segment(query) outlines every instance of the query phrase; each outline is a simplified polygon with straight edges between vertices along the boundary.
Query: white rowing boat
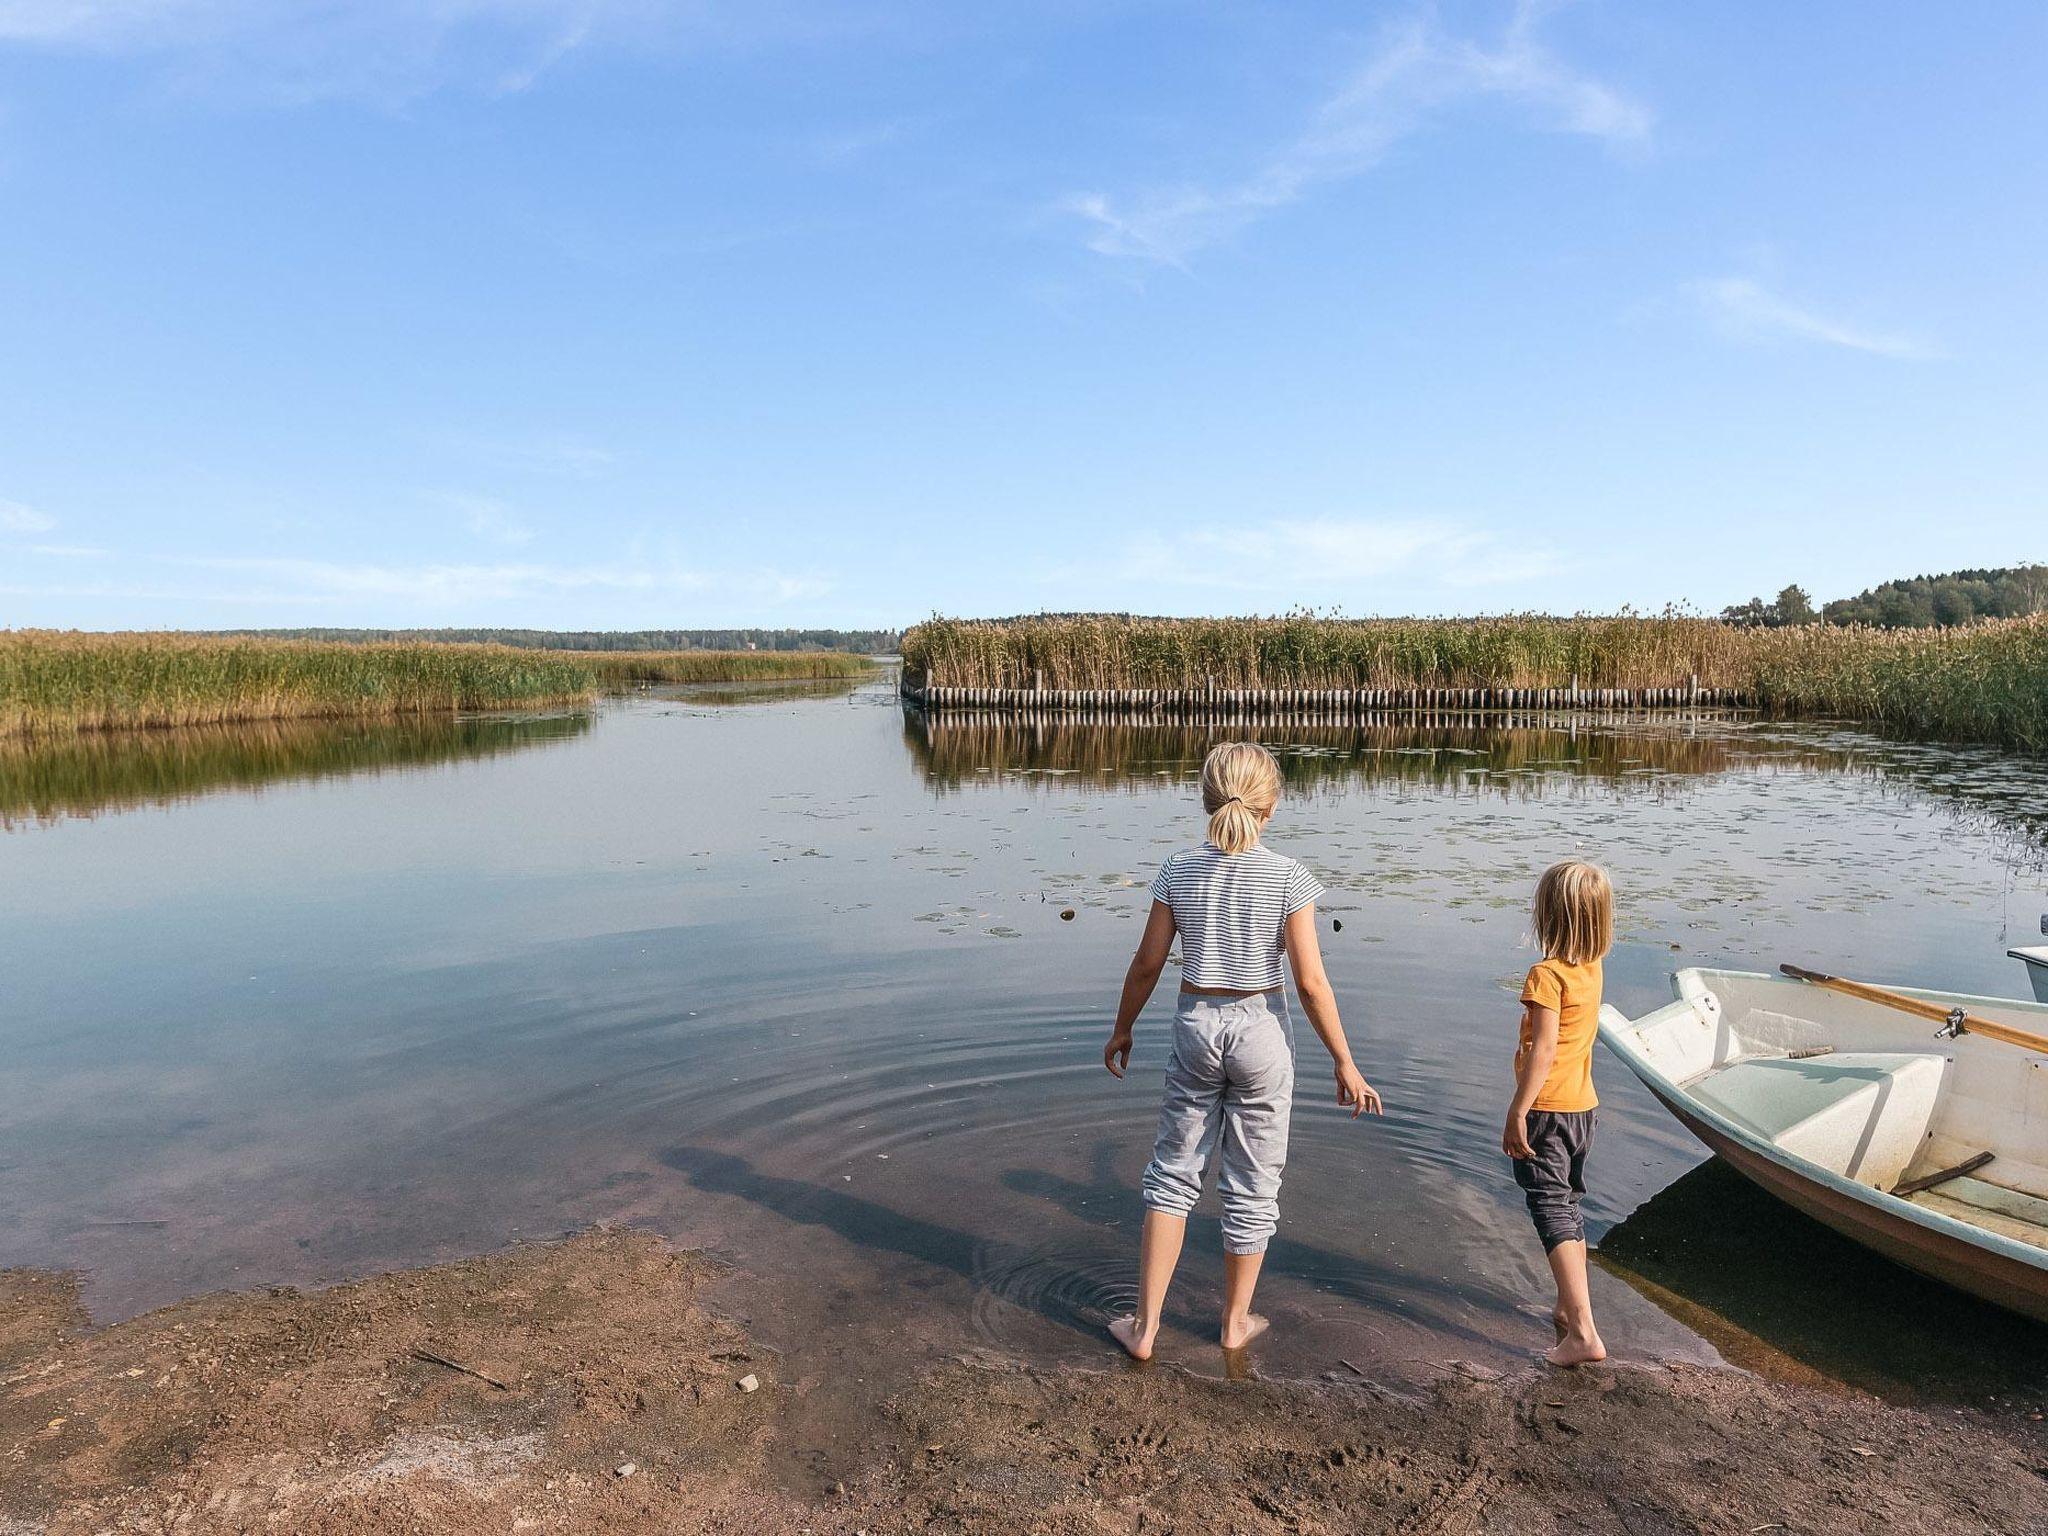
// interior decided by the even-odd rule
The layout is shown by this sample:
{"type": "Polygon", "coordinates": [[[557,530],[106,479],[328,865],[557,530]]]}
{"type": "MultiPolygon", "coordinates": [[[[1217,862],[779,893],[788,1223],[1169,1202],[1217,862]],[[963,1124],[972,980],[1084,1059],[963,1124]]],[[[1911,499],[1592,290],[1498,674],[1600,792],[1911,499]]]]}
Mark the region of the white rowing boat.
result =
{"type": "MultiPolygon", "coordinates": [[[[1688,968],[1674,975],[1675,1002],[1632,1021],[1610,1006],[1602,1010],[1599,1035],[1663,1104],[1707,1146],[1760,1186],[1836,1230],[1887,1257],[2005,1307],[2048,1323],[2048,1055],[1975,1031],[1944,1039],[1927,1020],[1889,1006],[1800,981],[1753,973],[1688,968]]],[[[1962,1008],[1974,1024],[2037,1037],[2048,1033],[2048,1004],[1900,989],[1897,997],[1939,1014],[1962,1008]]]]}

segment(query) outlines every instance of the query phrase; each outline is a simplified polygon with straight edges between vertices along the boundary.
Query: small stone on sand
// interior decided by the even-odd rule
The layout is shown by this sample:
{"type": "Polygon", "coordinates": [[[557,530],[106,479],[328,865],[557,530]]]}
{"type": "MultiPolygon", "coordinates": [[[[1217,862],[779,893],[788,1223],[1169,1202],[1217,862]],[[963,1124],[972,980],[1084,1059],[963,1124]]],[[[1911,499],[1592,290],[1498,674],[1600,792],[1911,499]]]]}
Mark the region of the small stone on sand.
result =
{"type": "Polygon", "coordinates": [[[758,1389],[760,1384],[757,1377],[751,1373],[738,1380],[736,1384],[739,1390],[744,1393],[753,1393],[758,1389]]]}

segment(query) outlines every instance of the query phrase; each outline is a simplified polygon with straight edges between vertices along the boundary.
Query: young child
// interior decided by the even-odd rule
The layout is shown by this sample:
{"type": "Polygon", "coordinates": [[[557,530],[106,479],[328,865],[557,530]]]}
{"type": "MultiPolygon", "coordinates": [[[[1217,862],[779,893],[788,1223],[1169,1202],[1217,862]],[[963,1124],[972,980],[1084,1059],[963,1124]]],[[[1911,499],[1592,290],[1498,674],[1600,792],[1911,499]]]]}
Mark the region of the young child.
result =
{"type": "Polygon", "coordinates": [[[1553,1318],[1558,1342],[1545,1356],[1553,1365],[1572,1366],[1603,1360],[1607,1354],[1592,1317],[1587,1271],[1587,1248],[1580,1204],[1585,1191],[1584,1168],[1594,1135],[1597,1101],[1591,1078],[1591,1058],[1602,994],[1602,960],[1612,947],[1612,892],[1608,875],[1595,865],[1573,861],[1552,865],[1539,880],[1534,907],[1535,931],[1545,958],[1529,970],[1521,996],[1524,1010],[1515,1062],[1516,1089],[1501,1137],[1548,1258],[1558,1292],[1553,1318]]]}

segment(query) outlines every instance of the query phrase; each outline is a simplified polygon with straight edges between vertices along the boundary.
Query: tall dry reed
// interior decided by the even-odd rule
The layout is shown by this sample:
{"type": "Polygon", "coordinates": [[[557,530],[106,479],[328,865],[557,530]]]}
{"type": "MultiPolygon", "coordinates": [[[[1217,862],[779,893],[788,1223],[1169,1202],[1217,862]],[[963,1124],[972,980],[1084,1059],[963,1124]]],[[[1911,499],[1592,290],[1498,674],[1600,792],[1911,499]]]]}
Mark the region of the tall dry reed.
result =
{"type": "Polygon", "coordinates": [[[1744,628],[1684,615],[1557,618],[1525,615],[1470,619],[1335,620],[1306,617],[1172,620],[1083,615],[996,621],[931,620],[904,635],[905,673],[941,686],[1081,688],[1251,688],[1561,687],[1610,688],[1672,687],[1696,677],[1702,686],[1741,691],[1774,715],[1839,716],[1949,739],[1990,740],[2035,751],[2048,750],[2048,616],[1985,622],[1950,630],[1892,630],[1818,625],[1791,629],[1744,628]]]}

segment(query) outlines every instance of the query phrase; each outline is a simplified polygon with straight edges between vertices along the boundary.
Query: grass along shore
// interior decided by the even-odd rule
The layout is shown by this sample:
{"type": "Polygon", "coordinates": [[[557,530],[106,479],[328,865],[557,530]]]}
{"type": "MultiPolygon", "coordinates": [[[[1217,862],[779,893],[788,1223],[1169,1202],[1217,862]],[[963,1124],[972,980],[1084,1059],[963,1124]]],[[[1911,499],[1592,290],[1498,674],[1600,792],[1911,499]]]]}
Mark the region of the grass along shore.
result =
{"type": "Polygon", "coordinates": [[[343,643],[175,634],[0,630],[0,735],[286,719],[374,717],[586,703],[603,693],[642,683],[690,683],[861,676],[875,668],[869,657],[827,652],[557,652],[488,645],[421,643],[343,643]]]}
{"type": "Polygon", "coordinates": [[[935,686],[1081,689],[1292,688],[1567,688],[1669,688],[1697,678],[1702,687],[1738,691],[1775,716],[1841,716],[1941,739],[1990,741],[2031,751],[2048,751],[2048,616],[1988,621],[1950,629],[1902,630],[1828,626],[1764,629],[1681,616],[1586,618],[1521,616],[1469,619],[1148,619],[1086,615],[993,621],[933,620],[906,632],[902,651],[906,678],[935,686]]]}

